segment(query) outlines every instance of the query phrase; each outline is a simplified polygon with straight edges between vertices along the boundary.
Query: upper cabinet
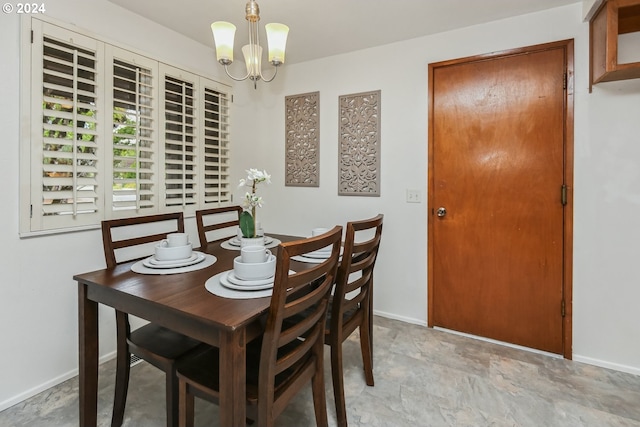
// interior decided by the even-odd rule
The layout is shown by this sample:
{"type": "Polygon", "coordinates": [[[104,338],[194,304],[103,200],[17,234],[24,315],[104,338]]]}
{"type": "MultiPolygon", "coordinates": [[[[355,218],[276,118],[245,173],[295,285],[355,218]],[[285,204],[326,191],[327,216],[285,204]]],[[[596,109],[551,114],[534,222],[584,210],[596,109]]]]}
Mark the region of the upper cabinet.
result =
{"type": "Polygon", "coordinates": [[[640,0],[607,0],[599,8],[590,20],[590,86],[600,82],[629,79],[640,78],[640,0]]]}

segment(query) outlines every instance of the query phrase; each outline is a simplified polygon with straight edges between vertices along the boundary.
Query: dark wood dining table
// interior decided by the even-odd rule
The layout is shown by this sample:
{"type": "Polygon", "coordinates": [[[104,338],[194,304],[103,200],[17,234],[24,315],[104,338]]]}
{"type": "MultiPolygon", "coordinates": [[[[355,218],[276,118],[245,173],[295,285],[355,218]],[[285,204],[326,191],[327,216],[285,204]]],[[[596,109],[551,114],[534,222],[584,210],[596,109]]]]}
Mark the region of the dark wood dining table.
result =
{"type": "MultiPolygon", "coordinates": [[[[233,268],[233,260],[240,252],[221,248],[222,240],[209,243],[198,250],[216,256],[218,260],[209,267],[185,273],[160,275],[139,274],[131,271],[132,262],[120,264],[113,268],[75,275],[78,286],[79,346],[79,427],[93,427],[97,425],[98,359],[99,353],[98,330],[98,304],[102,304],[174,330],[219,348],[220,352],[220,391],[219,414],[221,427],[246,426],[246,408],[245,404],[246,386],[246,343],[261,334],[262,328],[259,318],[269,309],[270,298],[230,299],[214,295],[205,289],[205,282],[214,275],[233,268]]],[[[300,237],[269,234],[283,242],[295,240],[300,237]]],[[[291,269],[309,268],[305,264],[296,262],[291,269]]]]}

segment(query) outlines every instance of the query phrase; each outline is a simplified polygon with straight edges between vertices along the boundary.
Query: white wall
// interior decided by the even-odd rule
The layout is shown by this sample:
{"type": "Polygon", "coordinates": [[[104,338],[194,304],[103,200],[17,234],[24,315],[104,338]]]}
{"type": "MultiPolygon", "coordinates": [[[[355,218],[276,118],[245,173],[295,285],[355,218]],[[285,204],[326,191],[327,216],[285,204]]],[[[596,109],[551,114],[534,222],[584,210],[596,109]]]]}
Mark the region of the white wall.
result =
{"type": "MultiPolygon", "coordinates": [[[[20,48],[20,20],[19,15],[3,13],[0,17],[0,77],[0,128],[2,132],[0,164],[0,182],[4,182],[0,212],[0,269],[2,276],[0,287],[0,328],[3,344],[0,359],[0,410],[77,373],[77,288],[72,278],[74,274],[103,268],[105,264],[101,246],[101,236],[98,230],[22,239],[18,237],[18,186],[19,120],[20,48]]],[[[163,60],[217,79],[219,70],[212,50],[129,12],[104,0],[56,0],[46,3],[47,16],[109,38],[121,46],[134,48],[163,60]]],[[[101,355],[109,357],[115,349],[113,310],[101,308],[101,355]]],[[[193,241],[198,241],[193,224],[189,223],[193,241]]]]}
{"type": "MultiPolygon", "coordinates": [[[[575,123],[574,276],[574,359],[640,374],[639,318],[636,301],[640,298],[640,273],[637,258],[640,248],[640,80],[596,85],[592,94],[588,93],[588,25],[583,23],[581,3],[562,8],[302,64],[284,66],[273,83],[259,85],[257,92],[248,82],[238,83],[234,90],[233,131],[234,183],[249,166],[268,170],[273,176],[271,185],[260,189],[268,204],[258,211],[266,231],[305,234],[314,226],[330,225],[383,212],[385,216],[382,250],[376,272],[375,310],[379,313],[421,324],[426,323],[426,285],[427,65],[432,62],[558,40],[575,38],[576,64],[575,123]],[[337,197],[337,103],[339,95],[382,89],[382,197],[337,197]],[[321,175],[319,188],[284,187],[284,96],[320,90],[321,175]],[[421,190],[423,202],[415,205],[404,202],[406,188],[421,190]]],[[[4,277],[0,289],[0,326],[4,343],[0,366],[0,410],[74,373],[77,368],[77,322],[76,287],[71,275],[104,266],[99,232],[95,231],[25,239],[18,239],[18,190],[16,185],[19,127],[17,104],[19,97],[19,23],[16,15],[0,16],[1,76],[0,126],[4,156],[0,157],[0,182],[5,183],[0,218],[0,267],[4,277]]],[[[122,43],[199,70],[220,72],[208,48],[188,40],[102,0],[83,1],[57,0],[55,6],[47,4],[48,14],[66,22],[87,22],[92,31],[116,37],[113,28],[128,28],[122,43]]],[[[101,355],[113,352],[113,314],[105,308],[101,313],[101,355]]]]}
{"type": "Polygon", "coordinates": [[[383,212],[385,220],[381,255],[376,268],[375,311],[379,313],[424,325],[427,316],[426,295],[427,220],[426,203],[410,204],[405,202],[405,189],[420,189],[426,199],[427,169],[427,74],[428,63],[566,39],[575,39],[575,133],[573,309],[573,359],[640,374],[640,313],[636,308],[640,295],[640,271],[637,259],[640,249],[640,80],[601,84],[588,93],[588,24],[583,22],[582,3],[565,7],[301,64],[285,66],[276,86],[262,85],[256,92],[241,84],[236,86],[236,98],[244,105],[256,104],[260,115],[235,117],[234,136],[239,145],[233,152],[239,169],[249,167],[265,168],[273,174],[273,185],[263,192],[268,204],[260,210],[264,229],[305,234],[311,226],[330,225],[383,212]],[[337,197],[338,119],[338,95],[381,89],[382,188],[380,198],[337,197]],[[281,187],[284,180],[284,96],[320,90],[320,188],[281,187]],[[259,122],[254,126],[248,126],[253,119],[259,122]]]}

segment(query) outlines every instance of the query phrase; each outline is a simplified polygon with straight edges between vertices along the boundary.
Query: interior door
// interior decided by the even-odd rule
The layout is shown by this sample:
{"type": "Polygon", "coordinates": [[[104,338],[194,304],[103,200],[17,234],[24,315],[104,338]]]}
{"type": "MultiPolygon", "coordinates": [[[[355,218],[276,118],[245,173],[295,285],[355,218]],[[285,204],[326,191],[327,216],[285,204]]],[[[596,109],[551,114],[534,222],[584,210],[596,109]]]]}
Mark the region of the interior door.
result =
{"type": "Polygon", "coordinates": [[[555,353],[564,353],[563,317],[566,311],[565,265],[567,228],[566,224],[567,158],[568,151],[566,127],[568,123],[567,69],[568,45],[564,43],[438,64],[430,66],[430,103],[429,232],[429,326],[436,326],[555,353]]]}

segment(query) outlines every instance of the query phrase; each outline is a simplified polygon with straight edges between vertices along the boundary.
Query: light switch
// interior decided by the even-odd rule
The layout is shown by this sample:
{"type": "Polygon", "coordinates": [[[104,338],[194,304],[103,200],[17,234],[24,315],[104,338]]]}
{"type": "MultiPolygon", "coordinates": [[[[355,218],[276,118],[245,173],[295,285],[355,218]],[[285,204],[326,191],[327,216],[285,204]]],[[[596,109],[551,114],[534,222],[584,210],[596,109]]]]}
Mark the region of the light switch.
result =
{"type": "Polygon", "coordinates": [[[421,191],[419,190],[411,189],[407,189],[406,192],[406,202],[409,203],[421,203],[421,191]]]}

